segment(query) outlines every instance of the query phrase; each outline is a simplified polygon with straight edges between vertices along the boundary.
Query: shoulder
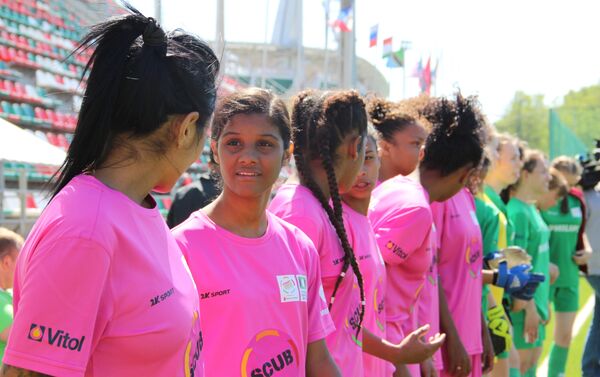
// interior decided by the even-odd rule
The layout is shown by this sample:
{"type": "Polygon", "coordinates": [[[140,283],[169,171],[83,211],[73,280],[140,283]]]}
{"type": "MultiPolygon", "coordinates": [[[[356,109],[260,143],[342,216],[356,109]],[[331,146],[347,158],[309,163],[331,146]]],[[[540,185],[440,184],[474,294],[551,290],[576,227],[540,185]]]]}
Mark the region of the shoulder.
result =
{"type": "Polygon", "coordinates": [[[274,235],[279,238],[294,251],[298,250],[311,256],[317,256],[314,242],[310,238],[304,231],[297,226],[287,221],[280,218],[268,211],[266,212],[274,235]]]}

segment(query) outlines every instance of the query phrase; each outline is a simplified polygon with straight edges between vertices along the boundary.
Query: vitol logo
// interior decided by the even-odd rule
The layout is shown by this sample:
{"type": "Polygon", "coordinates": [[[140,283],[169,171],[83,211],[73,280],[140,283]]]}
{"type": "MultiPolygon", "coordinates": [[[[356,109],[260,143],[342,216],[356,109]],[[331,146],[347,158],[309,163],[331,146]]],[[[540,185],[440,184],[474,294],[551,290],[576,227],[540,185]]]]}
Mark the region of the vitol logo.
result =
{"type": "Polygon", "coordinates": [[[81,338],[71,337],[69,333],[62,330],[32,323],[28,335],[28,339],[38,342],[43,343],[44,339],[49,345],[74,351],[81,352],[82,347],[86,336],[82,336],[81,338]]]}

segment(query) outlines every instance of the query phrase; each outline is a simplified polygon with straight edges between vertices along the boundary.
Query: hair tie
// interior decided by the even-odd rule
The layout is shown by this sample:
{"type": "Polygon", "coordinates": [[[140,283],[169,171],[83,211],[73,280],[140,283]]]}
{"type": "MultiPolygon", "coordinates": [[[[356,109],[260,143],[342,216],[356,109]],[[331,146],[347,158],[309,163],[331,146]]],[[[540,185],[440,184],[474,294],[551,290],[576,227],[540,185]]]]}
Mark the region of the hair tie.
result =
{"type": "MultiPolygon", "coordinates": [[[[156,47],[166,47],[167,40],[165,32],[163,30],[154,18],[149,17],[144,31],[142,37],[144,44],[149,46],[156,47]]],[[[166,55],[166,48],[165,53],[166,55]]]]}

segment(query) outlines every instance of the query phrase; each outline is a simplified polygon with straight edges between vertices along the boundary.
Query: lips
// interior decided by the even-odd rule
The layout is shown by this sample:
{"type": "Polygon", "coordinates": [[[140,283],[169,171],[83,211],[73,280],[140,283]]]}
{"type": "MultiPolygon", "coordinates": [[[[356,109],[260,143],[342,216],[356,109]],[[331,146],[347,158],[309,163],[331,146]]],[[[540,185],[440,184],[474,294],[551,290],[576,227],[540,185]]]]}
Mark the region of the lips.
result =
{"type": "Polygon", "coordinates": [[[368,181],[358,181],[353,187],[353,188],[358,189],[366,189],[372,185],[372,183],[368,181]]]}
{"type": "Polygon", "coordinates": [[[244,170],[242,171],[238,171],[236,172],[236,176],[245,177],[257,177],[262,175],[260,172],[256,171],[248,171],[244,170]]]}

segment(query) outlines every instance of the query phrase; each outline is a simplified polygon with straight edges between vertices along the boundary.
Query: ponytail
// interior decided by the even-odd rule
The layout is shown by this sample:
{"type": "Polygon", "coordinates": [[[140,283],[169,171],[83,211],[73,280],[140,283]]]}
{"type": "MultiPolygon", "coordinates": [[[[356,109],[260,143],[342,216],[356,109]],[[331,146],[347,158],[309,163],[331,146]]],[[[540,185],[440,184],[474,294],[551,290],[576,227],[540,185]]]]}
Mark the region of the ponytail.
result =
{"type": "MultiPolygon", "coordinates": [[[[154,19],[146,17],[130,5],[125,3],[129,14],[113,18],[92,27],[74,52],[74,54],[94,47],[93,53],[85,68],[82,80],[88,73],[87,84],[72,143],[68,150],[66,159],[54,178],[52,186],[52,198],[77,175],[101,167],[114,145],[116,136],[126,133],[134,137],[142,137],[153,133],[167,120],[169,115],[184,114],[196,111],[200,116],[198,123],[199,131],[204,128],[213,111],[216,95],[215,82],[219,67],[218,60],[209,46],[195,37],[182,32],[165,33],[154,19]]],[[[163,154],[167,148],[163,144],[156,152],[163,154]]]]}
{"type": "Polygon", "coordinates": [[[295,99],[292,112],[292,128],[294,132],[294,160],[303,185],[310,189],[325,211],[337,234],[344,252],[344,258],[342,270],[336,281],[329,305],[330,310],[333,305],[337,291],[350,265],[356,277],[360,291],[361,304],[359,321],[356,336],[359,334],[364,316],[365,305],[364,282],[352,247],[349,243],[343,220],[343,211],[334,168],[335,149],[339,146],[345,136],[356,130],[362,136],[366,135],[367,121],[364,103],[357,93],[353,91],[334,93],[326,93],[322,95],[312,91],[306,91],[300,93],[295,99]],[[309,160],[320,159],[327,176],[328,185],[333,208],[314,179],[309,166],[309,160]]]}

